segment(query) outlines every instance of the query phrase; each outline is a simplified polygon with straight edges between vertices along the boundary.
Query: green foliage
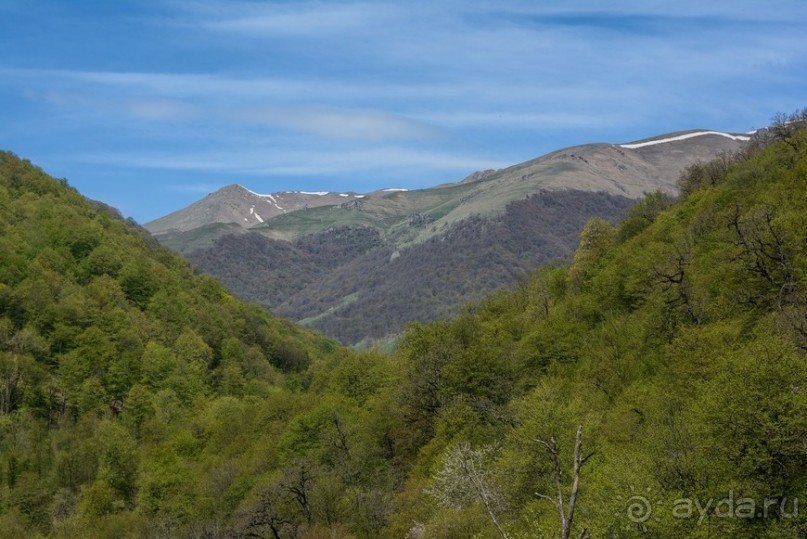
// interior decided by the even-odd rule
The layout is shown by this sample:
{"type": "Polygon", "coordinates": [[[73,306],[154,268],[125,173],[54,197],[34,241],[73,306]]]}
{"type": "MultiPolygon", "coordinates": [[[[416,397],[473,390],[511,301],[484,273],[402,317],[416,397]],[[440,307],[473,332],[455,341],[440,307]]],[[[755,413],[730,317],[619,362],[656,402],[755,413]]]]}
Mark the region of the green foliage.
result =
{"type": "MultiPolygon", "coordinates": [[[[260,424],[252,423],[234,437],[221,436],[233,418],[227,417],[209,434],[205,416],[219,395],[231,394],[244,399],[295,402],[270,360],[284,369],[302,371],[333,348],[333,344],[231,298],[218,283],[205,276],[195,276],[186,263],[162,248],[130,222],[122,220],[110,209],[87,201],[70,188],[13,155],[0,152],[0,348],[0,518],[3,530],[19,530],[64,536],[123,536],[118,531],[129,528],[153,535],[166,526],[189,525],[203,519],[225,519],[226,513],[206,501],[205,491],[196,481],[218,456],[215,451],[205,453],[208,440],[243,458],[233,485],[261,470],[259,450],[245,452],[260,424]]],[[[274,419],[268,408],[261,412],[268,438],[276,440],[288,420],[287,412],[274,419]]],[[[249,490],[249,480],[244,487],[231,489],[228,511],[234,511],[249,490]]],[[[253,404],[237,413],[255,413],[253,404]]]]}
{"type": "Polygon", "coordinates": [[[571,536],[679,538],[683,537],[796,538],[807,530],[806,516],[792,514],[794,499],[807,499],[807,392],[807,189],[807,134],[788,121],[753,144],[750,150],[714,166],[690,170],[688,195],[674,203],[655,193],[638,204],[621,227],[590,221],[571,267],[544,267],[450,320],[408,326],[395,353],[347,350],[232,297],[212,278],[199,275],[126,222],[8,153],[0,156],[0,537],[220,537],[261,536],[280,538],[559,537],[558,509],[546,498],[570,496],[575,432],[583,424],[583,448],[593,454],[583,467],[571,536]],[[714,508],[686,519],[671,510],[683,499],[704,504],[730,498],[774,502],[766,517],[724,518],[714,508]],[[653,505],[652,517],[637,524],[626,512],[641,495],[653,505]]]}
{"type": "MultiPolygon", "coordinates": [[[[488,298],[468,320],[411,327],[401,340],[398,356],[414,366],[400,398],[405,417],[430,434],[420,439],[417,472],[428,478],[446,502],[462,502],[462,495],[449,496],[444,486],[447,472],[440,455],[468,440],[478,448],[498,446],[497,457],[479,464],[490,477],[502,478],[498,492],[509,502],[500,508],[509,537],[558,536],[558,510],[535,494],[554,494],[555,472],[540,441],[555,438],[567,460],[576,425],[585,425],[585,445],[595,453],[582,472],[582,494],[575,518],[574,536],[587,527],[592,536],[633,537],[645,529],[655,537],[702,537],[710,533],[734,537],[798,537],[807,529],[804,517],[786,513],[780,501],[807,497],[803,468],[807,371],[805,319],[807,296],[807,244],[804,239],[807,198],[804,187],[807,147],[801,141],[806,131],[786,125],[774,134],[762,134],[747,153],[692,167],[681,180],[684,198],[676,203],[654,193],[638,204],[618,230],[594,220],[583,231],[581,245],[568,272],[544,269],[513,291],[488,298]],[[713,507],[702,518],[677,518],[670,510],[680,498],[715,503],[730,496],[773,502],[775,514],[750,519],[720,517],[713,507]],[[456,365],[478,377],[491,368],[482,359],[489,354],[499,365],[519,365],[508,382],[507,406],[496,412],[473,404],[490,395],[491,382],[457,384],[456,365]],[[628,500],[644,494],[657,512],[639,526],[628,518],[628,500]]],[[[420,510],[408,516],[422,536],[492,536],[483,506],[464,506],[480,520],[471,530],[445,527],[449,511],[420,510]]],[[[423,485],[415,482],[399,496],[403,514],[392,519],[397,524],[414,504],[408,502],[423,485]]]]}

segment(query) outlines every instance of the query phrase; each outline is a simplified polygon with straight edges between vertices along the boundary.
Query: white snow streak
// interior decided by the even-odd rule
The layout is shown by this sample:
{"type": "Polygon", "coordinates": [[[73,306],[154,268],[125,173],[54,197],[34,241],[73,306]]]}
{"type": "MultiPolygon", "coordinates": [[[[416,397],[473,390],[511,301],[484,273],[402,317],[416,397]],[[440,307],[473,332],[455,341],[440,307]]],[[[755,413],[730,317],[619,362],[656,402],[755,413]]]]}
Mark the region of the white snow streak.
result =
{"type": "Polygon", "coordinates": [[[271,200],[275,205],[277,205],[277,201],[271,193],[269,194],[260,194],[253,191],[243,186],[238,186],[255,196],[263,198],[267,198],[271,200]]]}
{"type": "Polygon", "coordinates": [[[666,138],[631,144],[622,144],[618,147],[629,149],[636,149],[670,142],[679,141],[706,135],[716,135],[721,136],[738,141],[746,141],[750,140],[750,136],[740,135],[734,135],[726,133],[714,131],[703,131],[699,132],[689,133],[673,137],[666,138]]]}
{"type": "MultiPolygon", "coordinates": [[[[278,201],[273,194],[260,194],[240,185],[238,186],[255,196],[268,199],[276,208],[284,213],[287,213],[285,209],[279,205],[278,201]]],[[[336,193],[325,191],[308,192],[310,191],[286,191],[281,194],[296,194],[318,196],[323,196],[336,193]]],[[[401,192],[408,191],[408,189],[400,188],[389,188],[381,190],[385,192],[401,192]]],[[[355,195],[344,193],[337,193],[341,197],[365,198],[365,195],[355,195]]],[[[250,210],[250,215],[255,215],[263,224],[264,220],[255,212],[255,205],[250,210]]],[[[245,220],[249,221],[246,217],[245,220]]]]}
{"type": "Polygon", "coordinates": [[[240,185],[238,186],[247,191],[253,195],[260,197],[264,197],[267,195],[262,195],[255,192],[243,186],[240,185]]]}

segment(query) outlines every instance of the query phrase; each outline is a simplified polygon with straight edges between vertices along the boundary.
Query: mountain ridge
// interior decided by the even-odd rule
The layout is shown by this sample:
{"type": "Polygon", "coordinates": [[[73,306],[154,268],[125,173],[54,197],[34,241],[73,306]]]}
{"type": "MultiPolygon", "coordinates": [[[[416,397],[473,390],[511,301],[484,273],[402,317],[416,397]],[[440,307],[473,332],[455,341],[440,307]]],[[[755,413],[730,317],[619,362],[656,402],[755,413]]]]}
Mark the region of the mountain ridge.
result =
{"type": "MultiPolygon", "coordinates": [[[[267,201],[277,206],[283,193],[260,195],[240,186],[229,186],[210,197],[223,196],[232,222],[208,222],[192,230],[164,229],[172,221],[181,227],[178,217],[195,213],[193,205],[157,224],[146,224],[163,244],[184,254],[201,270],[217,277],[240,298],[255,301],[279,315],[293,319],[348,344],[388,339],[399,333],[408,321],[425,322],[449,316],[463,303],[477,300],[499,287],[511,285],[532,268],[551,261],[569,259],[584,225],[593,216],[617,223],[634,200],[650,192],[675,194],[677,178],[686,166],[741,148],[750,138],[746,135],[693,130],[661,135],[626,145],[598,143],[568,147],[504,169],[475,172],[462,180],[426,189],[409,190],[386,188],[362,195],[326,192],[295,194],[299,203],[312,202],[295,211],[276,212],[260,221],[253,215],[268,216],[267,201]],[[330,243],[349,239],[349,256],[338,255],[330,243]],[[429,290],[429,297],[412,297],[411,288],[429,290]]],[[[198,203],[212,212],[221,208],[209,197],[198,203]]]]}
{"type": "MultiPolygon", "coordinates": [[[[348,214],[357,209],[377,215],[380,224],[369,223],[381,229],[390,228],[384,221],[394,216],[401,222],[413,213],[425,213],[442,223],[452,223],[474,214],[494,214],[503,211],[508,203],[540,189],[571,189],[606,192],[611,194],[636,198],[659,189],[671,194],[675,191],[675,182],[685,166],[699,160],[706,160],[722,152],[736,151],[749,139],[748,135],[705,130],[691,130],[663,135],[625,144],[593,143],[564,148],[504,169],[473,172],[461,181],[445,183],[429,188],[411,190],[395,188],[384,188],[363,194],[347,191],[320,192],[286,191],[260,194],[240,185],[229,185],[184,208],[144,224],[156,236],[181,233],[213,223],[235,224],[244,228],[257,229],[270,237],[289,239],[345,221],[357,221],[348,214]],[[290,214],[317,208],[321,210],[310,217],[319,221],[323,226],[297,226],[290,214]],[[429,202],[426,193],[439,190],[438,202],[449,197],[449,204],[429,202]],[[326,212],[322,207],[333,207],[341,210],[326,212]],[[455,196],[446,195],[453,190],[455,196]]],[[[416,239],[421,242],[427,236],[427,232],[416,239]]]]}

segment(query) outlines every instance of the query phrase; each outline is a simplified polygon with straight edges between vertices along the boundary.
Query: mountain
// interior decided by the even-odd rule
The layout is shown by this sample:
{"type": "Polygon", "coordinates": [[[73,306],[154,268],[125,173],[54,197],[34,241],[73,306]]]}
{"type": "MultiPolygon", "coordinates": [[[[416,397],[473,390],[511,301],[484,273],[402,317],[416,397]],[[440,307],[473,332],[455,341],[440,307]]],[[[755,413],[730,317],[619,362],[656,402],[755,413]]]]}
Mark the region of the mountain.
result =
{"type": "Polygon", "coordinates": [[[165,245],[187,256],[198,268],[217,277],[240,298],[255,301],[279,315],[293,319],[349,344],[388,339],[400,332],[409,320],[428,321],[452,315],[462,303],[479,300],[492,290],[512,284],[537,265],[570,257],[584,224],[594,215],[616,223],[635,199],[648,192],[674,193],[678,176],[690,164],[742,148],[750,136],[699,130],[670,134],[624,145],[592,144],[564,149],[510,168],[477,172],[461,181],[419,190],[385,189],[363,195],[340,193],[258,195],[240,186],[229,186],[188,207],[145,225],[165,245]],[[412,295],[412,289],[429,291],[427,295],[412,295]]]}
{"type": "Polygon", "coordinates": [[[490,291],[517,281],[538,265],[569,256],[584,225],[591,216],[602,216],[615,222],[621,219],[633,200],[600,193],[573,191],[547,191],[510,203],[502,215],[485,218],[472,216],[446,228],[442,233],[409,247],[400,249],[384,240],[378,231],[368,227],[334,227],[289,242],[267,238],[255,232],[223,236],[210,246],[187,254],[188,259],[198,268],[218,277],[237,296],[255,301],[271,309],[277,315],[295,320],[348,344],[355,344],[367,340],[382,340],[401,331],[406,323],[413,320],[426,321],[449,316],[463,303],[480,300],[490,291]]]}
{"type": "Polygon", "coordinates": [[[339,204],[348,201],[361,199],[365,196],[352,193],[304,192],[299,191],[289,192],[281,192],[263,195],[255,193],[239,185],[230,185],[212,193],[188,207],[148,223],[144,226],[155,235],[173,231],[185,232],[212,223],[232,223],[244,228],[249,228],[263,223],[267,220],[288,213],[314,207],[339,204]]]}
{"type": "Polygon", "coordinates": [[[635,199],[646,193],[660,190],[671,195],[676,190],[675,183],[683,169],[695,162],[708,160],[721,153],[735,151],[750,139],[748,135],[696,130],[665,135],[629,144],[591,144],[568,148],[501,170],[480,171],[459,182],[445,184],[429,189],[412,190],[389,188],[362,195],[353,193],[315,193],[285,192],[259,195],[241,186],[228,186],[183,209],[145,224],[145,228],[158,237],[174,236],[212,224],[232,224],[280,239],[292,239],[336,226],[363,226],[377,229],[389,240],[399,246],[423,240],[435,233],[432,229],[451,224],[473,215],[487,216],[502,213],[509,203],[540,191],[569,189],[598,192],[635,199]],[[413,216],[428,221],[434,225],[413,233],[409,225],[413,216]]]}
{"type": "MultiPolygon", "coordinates": [[[[87,200],[68,185],[11,154],[0,151],[0,538],[207,538],[342,539],[571,537],[801,539],[807,531],[807,518],[797,501],[807,499],[807,244],[807,113],[756,137],[738,155],[692,166],[681,179],[679,200],[653,194],[636,201],[619,227],[595,217],[585,226],[571,263],[544,266],[450,319],[408,326],[393,352],[349,350],[237,299],[106,205],[87,200]]],[[[368,242],[350,231],[331,242],[348,248],[368,242]]],[[[411,297],[430,295],[413,287],[411,297]]]]}

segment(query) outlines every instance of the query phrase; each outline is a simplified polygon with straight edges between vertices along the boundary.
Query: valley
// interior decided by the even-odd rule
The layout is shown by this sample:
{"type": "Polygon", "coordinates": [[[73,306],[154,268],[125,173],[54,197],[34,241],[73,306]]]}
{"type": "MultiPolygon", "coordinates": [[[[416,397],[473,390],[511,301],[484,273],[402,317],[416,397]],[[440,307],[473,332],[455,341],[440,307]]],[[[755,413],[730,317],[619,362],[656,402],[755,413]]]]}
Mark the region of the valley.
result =
{"type": "MultiPolygon", "coordinates": [[[[608,206],[624,216],[618,226],[596,216],[583,225],[578,246],[569,260],[524,271],[517,281],[438,321],[408,324],[392,351],[350,349],[237,298],[106,204],[90,201],[69,185],[7,151],[0,156],[0,538],[172,538],[369,539],[495,537],[614,537],[788,539],[803,538],[807,523],[797,501],[806,498],[807,338],[807,222],[807,112],[758,134],[736,155],[691,165],[678,181],[679,198],[653,192],[625,206],[606,193],[589,193],[592,208],[608,206]],[[766,509],[758,516],[687,510],[705,499],[766,509]],[[651,513],[636,514],[635,506],[652,497],[651,513]],[[558,499],[569,509],[559,521],[558,499]]],[[[377,229],[338,227],[291,241],[254,242],[252,230],[232,237],[257,259],[295,260],[297,272],[278,273],[278,282],[322,282],[323,297],[331,293],[337,314],[360,304],[361,294],[344,295],[309,258],[320,255],[345,267],[367,255],[386,267],[401,267],[412,297],[435,301],[427,281],[418,281],[419,264],[405,248],[391,252],[377,229]]],[[[479,237],[504,250],[488,254],[502,264],[491,273],[461,277],[482,287],[513,264],[503,255],[525,247],[509,243],[544,225],[558,236],[540,249],[552,253],[569,239],[556,225],[580,199],[577,192],[558,189],[511,202],[497,219],[470,218],[421,244],[446,261],[427,274],[450,277],[471,258],[479,237]],[[443,241],[466,247],[446,255],[443,241]]],[[[300,299],[280,285],[274,291],[290,303],[300,299]]],[[[344,275],[372,275],[359,268],[344,275]]]]}

